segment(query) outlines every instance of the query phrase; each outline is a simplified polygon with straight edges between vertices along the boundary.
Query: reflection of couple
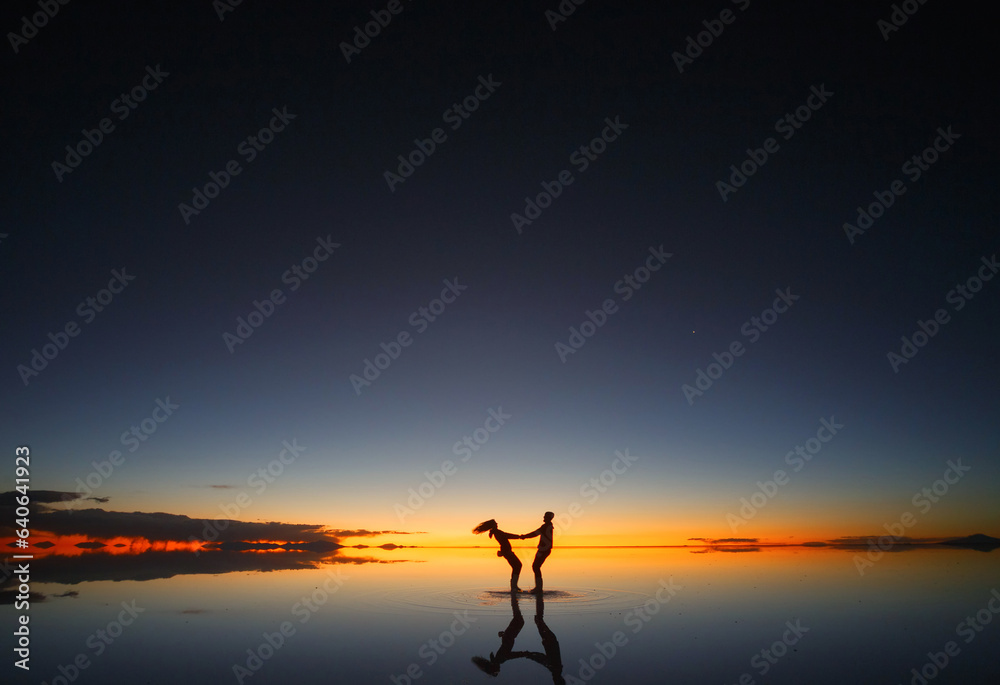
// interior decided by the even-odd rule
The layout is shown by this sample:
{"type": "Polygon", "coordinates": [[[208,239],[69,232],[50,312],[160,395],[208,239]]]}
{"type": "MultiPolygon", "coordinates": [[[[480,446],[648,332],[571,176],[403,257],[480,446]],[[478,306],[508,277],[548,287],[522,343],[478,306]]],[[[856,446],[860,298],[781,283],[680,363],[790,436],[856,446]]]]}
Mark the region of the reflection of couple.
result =
{"type": "Polygon", "coordinates": [[[500,530],[496,521],[492,519],[481,523],[473,529],[473,533],[478,534],[489,531],[489,536],[497,540],[500,546],[497,556],[505,558],[512,568],[511,581],[511,593],[521,592],[517,584],[522,565],[517,556],[513,553],[510,543],[510,539],[525,539],[538,536],[540,538],[535,558],[532,565],[535,579],[535,587],[529,592],[541,595],[543,591],[543,583],[541,571],[541,567],[545,560],[551,554],[553,538],[553,527],[552,520],[555,515],[551,512],[545,512],[542,526],[530,533],[520,535],[510,533],[500,530]]]}
{"type": "Polygon", "coordinates": [[[520,651],[513,651],[515,639],[524,625],[524,619],[518,605],[518,594],[511,593],[511,602],[513,617],[506,629],[498,633],[502,640],[499,650],[490,654],[489,660],[483,657],[473,657],[472,661],[480,670],[494,677],[499,676],[501,665],[511,659],[525,658],[537,662],[549,670],[556,685],[564,685],[565,681],[562,674],[563,668],[559,644],[555,635],[544,622],[544,609],[542,593],[536,595],[536,612],[534,620],[542,641],[544,652],[520,651]]]}

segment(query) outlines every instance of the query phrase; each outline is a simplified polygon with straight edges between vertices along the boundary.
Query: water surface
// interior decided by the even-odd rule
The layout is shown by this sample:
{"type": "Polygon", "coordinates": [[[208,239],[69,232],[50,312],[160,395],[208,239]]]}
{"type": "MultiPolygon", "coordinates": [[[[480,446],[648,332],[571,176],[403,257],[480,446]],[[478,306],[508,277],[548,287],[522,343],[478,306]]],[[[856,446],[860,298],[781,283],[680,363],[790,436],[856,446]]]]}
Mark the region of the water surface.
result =
{"type": "MultiPolygon", "coordinates": [[[[504,586],[509,568],[488,549],[346,549],[324,556],[302,553],[254,553],[119,555],[92,552],[69,560],[37,559],[33,590],[46,596],[31,605],[32,669],[29,682],[208,684],[227,683],[578,683],[922,683],[1000,683],[997,647],[1000,643],[1000,553],[920,546],[888,553],[860,574],[854,559],[865,550],[791,547],[730,550],[695,548],[558,548],[546,563],[547,594],[511,596],[504,586]]],[[[5,625],[13,626],[15,611],[5,606],[5,625]]],[[[4,654],[11,654],[10,631],[4,630],[4,654]]],[[[529,564],[533,550],[520,547],[518,555],[529,564]]],[[[520,579],[523,589],[531,586],[530,571],[520,579]]]]}

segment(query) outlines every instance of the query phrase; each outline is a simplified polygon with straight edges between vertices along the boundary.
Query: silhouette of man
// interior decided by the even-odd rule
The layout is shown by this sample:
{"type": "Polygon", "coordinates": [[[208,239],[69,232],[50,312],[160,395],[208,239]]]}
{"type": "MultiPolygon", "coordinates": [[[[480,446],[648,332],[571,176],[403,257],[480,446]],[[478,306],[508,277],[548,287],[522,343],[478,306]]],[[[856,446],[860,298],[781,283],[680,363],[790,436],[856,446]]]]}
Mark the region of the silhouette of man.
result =
{"type": "Polygon", "coordinates": [[[545,512],[542,526],[531,533],[520,535],[520,539],[525,539],[539,536],[540,538],[535,558],[532,564],[532,568],[535,578],[535,587],[528,592],[539,594],[543,593],[543,581],[541,571],[542,565],[551,552],[553,543],[553,526],[552,521],[554,517],[553,512],[545,512]]]}

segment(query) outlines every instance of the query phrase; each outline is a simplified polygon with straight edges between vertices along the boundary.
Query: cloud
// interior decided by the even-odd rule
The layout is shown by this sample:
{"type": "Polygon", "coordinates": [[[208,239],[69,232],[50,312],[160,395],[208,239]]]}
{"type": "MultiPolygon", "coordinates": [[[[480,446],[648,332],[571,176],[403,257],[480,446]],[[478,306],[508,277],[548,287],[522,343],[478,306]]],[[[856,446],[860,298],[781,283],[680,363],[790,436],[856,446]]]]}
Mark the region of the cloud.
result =
{"type": "MultiPolygon", "coordinates": [[[[41,490],[36,490],[32,489],[29,495],[32,504],[50,503],[81,499],[82,494],[61,491],[41,490]]],[[[21,496],[21,493],[14,491],[0,493],[0,506],[15,506],[17,497],[21,496]]]]}
{"type": "Polygon", "coordinates": [[[712,544],[725,543],[750,543],[754,544],[759,542],[759,538],[724,538],[720,539],[711,540],[712,544]]]}
{"type": "Polygon", "coordinates": [[[918,539],[905,536],[884,535],[852,536],[844,536],[828,541],[832,544],[843,545],[867,545],[871,542],[876,542],[881,538],[886,538],[890,540],[895,544],[900,544],[904,545],[928,542],[936,542],[939,538],[929,539],[918,539]]]}
{"type": "MultiPolygon", "coordinates": [[[[420,534],[409,531],[330,528],[321,524],[300,524],[277,522],[248,522],[229,519],[197,519],[182,515],[159,512],[126,512],[110,511],[100,508],[77,509],[53,504],[91,499],[104,503],[108,498],[83,498],[80,494],[60,491],[36,490],[31,493],[31,522],[33,530],[60,536],[81,535],[92,539],[76,546],[100,546],[95,540],[106,540],[117,537],[142,538],[151,542],[188,541],[194,540],[217,544],[274,541],[293,543],[333,543],[339,547],[342,538],[420,534]]],[[[14,530],[8,522],[14,522],[17,491],[0,493],[0,537],[12,535],[14,530]]],[[[211,485],[210,487],[229,488],[224,485],[211,485]]],[[[39,546],[52,546],[43,540],[39,546]]]]}
{"type": "Polygon", "coordinates": [[[119,537],[144,538],[151,541],[186,541],[192,538],[221,542],[276,540],[300,542],[326,541],[337,542],[339,536],[319,524],[295,524],[276,522],[261,523],[214,519],[210,520],[194,519],[187,516],[165,513],[119,512],[93,508],[73,511],[41,511],[32,517],[33,529],[59,535],[83,535],[100,539],[119,537]]]}
{"type": "Polygon", "coordinates": [[[391,530],[371,531],[364,529],[330,529],[326,532],[338,537],[367,537],[392,534],[395,535],[426,534],[419,531],[415,532],[391,530]]]}
{"type": "MultiPolygon", "coordinates": [[[[106,503],[111,498],[107,497],[83,497],[82,493],[78,493],[62,491],[40,490],[31,490],[29,494],[30,503],[33,509],[43,508],[50,509],[47,505],[58,502],[62,503],[74,501],[94,501],[100,503],[106,503]]],[[[15,491],[0,492],[0,507],[17,507],[17,498],[22,494],[15,491]]]]}

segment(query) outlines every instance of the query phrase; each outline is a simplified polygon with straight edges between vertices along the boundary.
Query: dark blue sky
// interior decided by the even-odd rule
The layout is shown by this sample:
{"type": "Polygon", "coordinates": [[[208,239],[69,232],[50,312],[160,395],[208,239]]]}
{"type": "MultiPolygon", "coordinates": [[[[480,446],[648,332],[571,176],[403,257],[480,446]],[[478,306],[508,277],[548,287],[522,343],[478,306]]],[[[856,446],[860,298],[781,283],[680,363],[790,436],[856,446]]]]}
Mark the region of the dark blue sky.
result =
{"type": "MultiPolygon", "coordinates": [[[[877,23],[893,13],[889,4],[644,3],[626,8],[588,1],[552,30],[546,16],[558,3],[404,3],[349,63],[339,46],[385,4],[240,4],[221,21],[212,5],[68,4],[6,59],[3,261],[6,381],[0,402],[8,447],[27,442],[40,456],[32,476],[38,487],[70,491],[116,448],[128,457],[95,491],[111,508],[216,516],[228,488],[240,488],[293,437],[308,449],[243,516],[342,527],[423,530],[456,540],[476,521],[565,509],[624,448],[643,457],[572,531],[610,541],[624,521],[663,542],[730,533],[725,517],[831,416],[847,427],[741,535],[862,535],[912,509],[912,494],[941,476],[948,459],[965,458],[975,473],[923,519],[914,536],[997,531],[998,283],[988,281],[971,299],[950,295],[996,253],[996,98],[981,61],[991,38],[967,11],[928,3],[885,39],[877,23]],[[394,508],[499,408],[513,417],[412,516],[401,521],[394,508]],[[886,357],[940,308],[950,314],[938,333],[896,372],[886,357]],[[232,354],[223,337],[277,288],[282,291],[272,314],[232,354]],[[404,331],[412,343],[360,394],[350,379],[404,331]],[[555,348],[610,298],[614,314],[564,363],[555,348]],[[180,407],[132,452],[120,437],[168,397],[180,407]],[[853,244],[843,228],[898,180],[904,190],[853,244]],[[520,234],[510,218],[566,171],[573,179],[520,234]],[[80,331],[36,377],[19,372],[56,332],[75,322],[80,331]],[[114,126],[72,172],[59,174],[52,168],[107,116],[114,126]],[[699,397],[682,391],[735,341],[746,349],[699,397]],[[77,308],[123,269],[135,278],[93,319],[77,308]],[[198,215],[181,211],[232,159],[240,169],[198,215]],[[390,192],[385,177],[440,128],[434,151],[390,192]],[[627,301],[619,281],[644,266],[651,248],[672,254],[627,301]],[[760,337],[743,332],[773,304],[778,289],[799,297],[760,337]],[[722,199],[718,186],[760,148],[770,152],[742,186],[722,199]],[[324,242],[338,245],[305,281],[285,275],[324,242]],[[722,31],[679,72],[674,55],[708,28],[722,31]],[[454,279],[464,288],[433,322],[422,313],[454,279]],[[120,98],[144,80],[151,89],[123,120],[120,98]],[[920,174],[903,165],[930,148],[920,174]],[[454,113],[471,96],[475,112],[454,113]]],[[[37,6],[18,2],[0,14],[5,30],[14,31],[37,6]]]]}

